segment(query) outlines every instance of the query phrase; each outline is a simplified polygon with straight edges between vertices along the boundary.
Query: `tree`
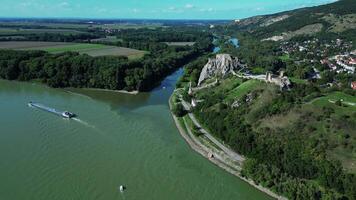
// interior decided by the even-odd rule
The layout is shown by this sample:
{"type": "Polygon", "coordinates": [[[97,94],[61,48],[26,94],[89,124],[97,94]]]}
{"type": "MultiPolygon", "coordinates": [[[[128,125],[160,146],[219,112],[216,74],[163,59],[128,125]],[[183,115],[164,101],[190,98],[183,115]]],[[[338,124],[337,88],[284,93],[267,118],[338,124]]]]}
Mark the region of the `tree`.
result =
{"type": "Polygon", "coordinates": [[[178,117],[182,117],[187,114],[187,111],[186,111],[181,103],[179,103],[173,106],[173,110],[172,110],[174,114],[178,117]]]}

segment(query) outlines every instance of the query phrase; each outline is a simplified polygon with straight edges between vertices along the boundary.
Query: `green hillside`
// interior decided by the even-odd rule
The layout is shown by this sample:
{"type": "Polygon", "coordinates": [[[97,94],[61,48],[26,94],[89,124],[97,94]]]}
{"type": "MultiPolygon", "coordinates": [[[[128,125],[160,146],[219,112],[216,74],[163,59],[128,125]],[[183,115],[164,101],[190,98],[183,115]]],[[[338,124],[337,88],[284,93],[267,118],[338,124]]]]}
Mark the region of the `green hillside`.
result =
{"type": "MultiPolygon", "coordinates": [[[[245,80],[232,76],[222,80],[215,86],[197,91],[190,97],[197,100],[198,104],[193,110],[194,114],[207,129],[218,138],[222,140],[237,152],[247,157],[241,174],[268,188],[290,199],[356,199],[356,90],[350,89],[351,82],[356,81],[356,77],[351,60],[356,59],[355,51],[356,29],[356,0],[341,0],[331,4],[295,10],[271,15],[252,17],[211,29],[221,47],[221,53],[227,53],[240,59],[246,66],[242,72],[249,74],[264,74],[268,71],[275,75],[283,70],[292,83],[290,90],[281,90],[277,85],[255,80],[245,80]],[[226,38],[238,38],[240,48],[235,47],[226,42],[226,38]]],[[[199,74],[207,59],[202,58],[186,67],[184,76],[178,85],[183,86],[190,81],[196,86],[199,74]]]]}

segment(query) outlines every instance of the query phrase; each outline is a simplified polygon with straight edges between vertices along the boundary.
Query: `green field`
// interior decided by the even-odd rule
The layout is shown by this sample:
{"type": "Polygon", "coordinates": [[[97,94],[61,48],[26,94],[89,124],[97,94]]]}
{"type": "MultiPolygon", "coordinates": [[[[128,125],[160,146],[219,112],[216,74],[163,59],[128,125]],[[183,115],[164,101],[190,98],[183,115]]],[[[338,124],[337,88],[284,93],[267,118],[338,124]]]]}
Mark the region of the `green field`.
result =
{"type": "Polygon", "coordinates": [[[282,56],[279,56],[279,60],[280,59],[285,62],[291,60],[290,55],[288,54],[286,54],[282,56]]]}
{"type": "Polygon", "coordinates": [[[146,52],[133,49],[99,44],[79,43],[74,43],[52,42],[18,42],[0,42],[0,49],[28,50],[41,50],[56,54],[57,53],[61,53],[69,51],[77,52],[83,54],[87,54],[91,56],[126,56],[130,59],[137,59],[143,57],[146,52]]]}
{"type": "Polygon", "coordinates": [[[289,78],[292,83],[302,84],[306,84],[309,82],[306,80],[293,77],[289,77],[289,78]]]}
{"type": "Polygon", "coordinates": [[[55,33],[67,35],[73,34],[72,35],[78,34],[85,33],[85,32],[75,30],[67,29],[30,29],[12,28],[0,28],[0,36],[12,36],[21,35],[36,34],[51,33],[55,33]]]}
{"type": "Polygon", "coordinates": [[[331,93],[326,96],[318,98],[312,101],[312,104],[321,107],[329,107],[335,109],[335,113],[341,115],[349,114],[354,111],[355,113],[356,111],[356,97],[340,92],[334,92],[332,93],[331,93]],[[335,102],[340,100],[342,102],[342,106],[339,106],[335,104],[335,102]]]}
{"type": "Polygon", "coordinates": [[[165,27],[160,23],[150,23],[144,24],[124,23],[102,24],[93,24],[89,22],[87,23],[75,23],[77,22],[69,23],[52,23],[32,22],[6,22],[8,23],[3,23],[5,24],[9,27],[10,27],[9,29],[15,30],[20,26],[39,26],[44,29],[54,30],[67,29],[73,29],[71,30],[78,29],[85,29],[100,28],[107,29],[105,28],[112,29],[133,29],[146,28],[153,29],[161,27],[165,27]],[[14,28],[12,28],[13,25],[14,28]]]}
{"type": "Polygon", "coordinates": [[[239,99],[243,96],[248,94],[250,92],[254,90],[260,86],[264,83],[258,80],[249,80],[244,82],[243,83],[228,93],[228,99],[239,99]]]}
{"type": "Polygon", "coordinates": [[[120,39],[119,39],[115,36],[107,36],[104,38],[92,39],[91,42],[121,42],[124,40],[120,39]]]}

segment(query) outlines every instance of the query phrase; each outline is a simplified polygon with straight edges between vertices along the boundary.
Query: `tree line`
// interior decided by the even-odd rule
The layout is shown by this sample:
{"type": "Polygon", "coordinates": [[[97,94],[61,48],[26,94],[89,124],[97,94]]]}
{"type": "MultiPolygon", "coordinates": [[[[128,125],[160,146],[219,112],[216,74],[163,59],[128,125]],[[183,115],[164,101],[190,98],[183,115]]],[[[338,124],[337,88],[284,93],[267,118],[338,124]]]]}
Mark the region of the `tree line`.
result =
{"type": "Polygon", "coordinates": [[[38,79],[52,87],[75,87],[98,88],[117,90],[130,90],[147,91],[152,89],[164,78],[178,68],[181,67],[189,61],[203,53],[211,49],[210,43],[206,43],[187,48],[172,47],[159,51],[159,54],[155,53],[145,55],[143,59],[129,61],[126,57],[115,57],[111,56],[93,57],[72,52],[68,52],[54,55],[41,51],[26,51],[0,50],[0,77],[4,79],[26,81],[38,79]]]}

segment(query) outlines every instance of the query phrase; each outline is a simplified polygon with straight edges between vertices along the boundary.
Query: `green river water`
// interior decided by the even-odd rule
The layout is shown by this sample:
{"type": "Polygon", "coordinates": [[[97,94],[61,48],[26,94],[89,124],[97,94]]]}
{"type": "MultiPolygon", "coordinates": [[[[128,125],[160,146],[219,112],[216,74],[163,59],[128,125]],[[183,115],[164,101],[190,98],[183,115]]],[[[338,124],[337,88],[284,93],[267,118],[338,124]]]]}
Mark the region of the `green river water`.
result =
{"type": "Polygon", "coordinates": [[[95,92],[76,89],[74,94],[62,89],[55,89],[36,84],[15,82],[0,80],[0,200],[159,200],[221,200],[246,199],[255,200],[271,198],[255,189],[236,177],[231,175],[213,164],[190,149],[178,132],[170,114],[167,101],[173,90],[175,82],[182,72],[180,70],[163,81],[162,85],[150,93],[135,95],[130,95],[107,92],[95,92]],[[55,115],[27,106],[28,101],[39,102],[47,106],[62,110],[67,110],[78,114],[78,120],[67,120],[55,115]],[[119,193],[118,186],[124,184],[127,188],[124,193],[119,193]]]}

